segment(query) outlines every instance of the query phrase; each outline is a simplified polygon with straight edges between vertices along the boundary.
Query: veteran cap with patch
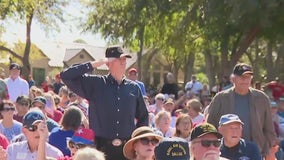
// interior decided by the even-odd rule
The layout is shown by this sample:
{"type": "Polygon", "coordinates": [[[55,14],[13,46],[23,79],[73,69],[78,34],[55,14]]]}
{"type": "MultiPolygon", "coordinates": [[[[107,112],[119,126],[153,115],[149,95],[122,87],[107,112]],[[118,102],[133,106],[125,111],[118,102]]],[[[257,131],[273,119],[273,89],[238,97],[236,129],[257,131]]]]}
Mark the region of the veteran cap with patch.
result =
{"type": "Polygon", "coordinates": [[[222,136],[212,124],[207,123],[203,123],[201,124],[196,126],[192,129],[191,136],[191,141],[202,136],[209,134],[213,134],[219,139],[223,138],[222,137],[222,136]]]}
{"type": "Polygon", "coordinates": [[[188,160],[190,159],[189,150],[189,146],[188,142],[181,138],[177,137],[172,137],[174,138],[164,138],[155,149],[155,156],[156,160],[188,160]]]}

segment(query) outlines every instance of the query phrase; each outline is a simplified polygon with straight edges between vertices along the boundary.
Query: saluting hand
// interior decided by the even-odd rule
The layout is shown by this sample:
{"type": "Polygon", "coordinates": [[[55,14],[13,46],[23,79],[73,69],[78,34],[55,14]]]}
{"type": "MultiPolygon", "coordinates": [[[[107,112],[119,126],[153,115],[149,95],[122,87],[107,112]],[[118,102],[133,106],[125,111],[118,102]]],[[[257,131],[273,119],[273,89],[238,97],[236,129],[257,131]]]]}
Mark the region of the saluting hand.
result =
{"type": "Polygon", "coordinates": [[[95,68],[96,68],[104,64],[106,64],[110,61],[112,60],[109,58],[104,58],[99,60],[93,61],[91,63],[94,69],[95,68]]]}

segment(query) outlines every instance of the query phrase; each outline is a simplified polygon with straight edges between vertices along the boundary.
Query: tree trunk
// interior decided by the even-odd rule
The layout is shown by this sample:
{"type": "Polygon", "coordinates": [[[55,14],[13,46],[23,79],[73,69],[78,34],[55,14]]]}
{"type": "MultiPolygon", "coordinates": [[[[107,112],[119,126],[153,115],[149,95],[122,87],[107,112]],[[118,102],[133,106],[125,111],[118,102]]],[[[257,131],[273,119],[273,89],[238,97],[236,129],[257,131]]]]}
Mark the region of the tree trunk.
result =
{"type": "Polygon", "coordinates": [[[274,69],[273,65],[272,52],[273,48],[272,47],[272,43],[269,41],[267,45],[266,61],[267,74],[266,78],[268,78],[265,80],[269,81],[274,80],[274,76],[273,72],[274,74],[273,67],[274,69]]]}
{"type": "Polygon", "coordinates": [[[185,62],[184,65],[185,63],[184,72],[184,84],[185,84],[190,80],[192,73],[193,75],[194,69],[194,68],[195,54],[191,52],[191,54],[190,52],[187,58],[185,58],[185,62]]]}
{"type": "Polygon", "coordinates": [[[137,53],[137,66],[138,76],[138,80],[141,80],[141,74],[142,72],[141,71],[142,67],[141,63],[142,65],[142,55],[144,44],[144,31],[145,27],[143,26],[142,25],[139,31],[138,30],[139,44],[139,51],[137,53]]]}
{"type": "Polygon", "coordinates": [[[26,44],[23,57],[22,61],[23,65],[22,71],[22,75],[24,79],[28,80],[28,78],[29,74],[30,76],[31,70],[29,59],[31,44],[31,28],[33,16],[33,14],[30,15],[25,18],[27,18],[26,23],[26,44]]]}
{"type": "Polygon", "coordinates": [[[206,72],[207,78],[208,76],[210,91],[212,87],[216,84],[216,80],[215,75],[216,71],[214,66],[213,63],[214,63],[213,58],[209,49],[206,49],[204,54],[205,56],[205,66],[206,72]]]}

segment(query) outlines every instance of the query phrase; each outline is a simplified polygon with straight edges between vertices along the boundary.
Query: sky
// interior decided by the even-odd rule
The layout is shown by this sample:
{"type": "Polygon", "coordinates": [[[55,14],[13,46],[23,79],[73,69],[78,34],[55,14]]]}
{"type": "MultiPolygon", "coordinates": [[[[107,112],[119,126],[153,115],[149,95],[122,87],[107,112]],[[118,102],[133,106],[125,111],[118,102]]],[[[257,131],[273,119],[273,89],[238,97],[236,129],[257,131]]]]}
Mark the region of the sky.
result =
{"type": "MultiPolygon", "coordinates": [[[[41,26],[34,21],[33,21],[31,33],[31,39],[32,43],[33,43],[40,46],[42,43],[49,42],[51,42],[72,43],[74,40],[81,39],[87,42],[88,44],[98,46],[105,46],[106,42],[103,40],[99,34],[85,33],[84,34],[80,33],[81,31],[76,25],[77,22],[71,19],[67,19],[67,22],[64,24],[60,24],[60,32],[52,32],[47,35],[46,34],[40,27],[41,26]]],[[[2,36],[1,39],[6,42],[7,42],[11,45],[19,40],[24,42],[26,37],[25,35],[26,33],[26,28],[24,23],[19,23],[11,21],[5,21],[5,25],[6,31],[2,36]]],[[[83,9],[82,7],[78,7],[78,3],[74,2],[70,6],[66,7],[65,15],[78,16],[82,16],[82,13],[81,13],[79,8],[83,9]]]]}

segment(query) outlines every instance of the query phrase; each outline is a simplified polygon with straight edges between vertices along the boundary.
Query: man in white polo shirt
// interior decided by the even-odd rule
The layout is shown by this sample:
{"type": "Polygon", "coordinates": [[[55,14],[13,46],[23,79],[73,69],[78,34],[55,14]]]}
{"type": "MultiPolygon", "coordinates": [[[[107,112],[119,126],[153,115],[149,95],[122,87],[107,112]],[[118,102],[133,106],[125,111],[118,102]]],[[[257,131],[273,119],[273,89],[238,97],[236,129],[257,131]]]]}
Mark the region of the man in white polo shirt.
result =
{"type": "Polygon", "coordinates": [[[7,85],[9,96],[11,101],[16,102],[17,97],[20,96],[24,95],[28,96],[29,94],[29,86],[26,80],[22,79],[20,76],[20,71],[21,67],[16,63],[11,63],[9,68],[10,72],[10,76],[9,77],[5,79],[5,81],[7,85]]]}

